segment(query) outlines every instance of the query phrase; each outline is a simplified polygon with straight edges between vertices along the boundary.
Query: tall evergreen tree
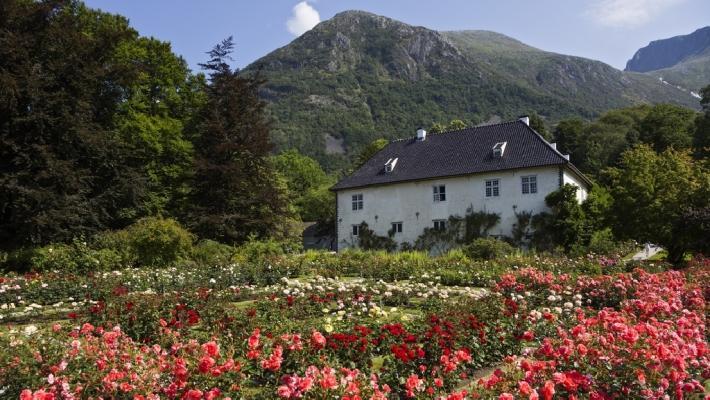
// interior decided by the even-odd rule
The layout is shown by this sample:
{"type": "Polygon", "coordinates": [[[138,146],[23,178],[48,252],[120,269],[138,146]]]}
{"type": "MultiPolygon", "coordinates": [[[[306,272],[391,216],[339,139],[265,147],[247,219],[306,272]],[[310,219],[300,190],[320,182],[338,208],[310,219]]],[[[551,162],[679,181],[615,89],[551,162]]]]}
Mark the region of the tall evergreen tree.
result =
{"type": "Polygon", "coordinates": [[[209,53],[211,59],[201,66],[209,72],[210,82],[206,89],[206,102],[197,119],[197,131],[199,135],[195,142],[195,172],[192,197],[192,207],[188,217],[192,229],[201,236],[231,243],[243,242],[252,235],[259,237],[286,235],[293,213],[288,202],[285,182],[279,178],[267,158],[272,146],[269,139],[269,128],[264,111],[265,103],[258,97],[258,90],[264,81],[258,76],[241,76],[238,70],[232,70],[228,64],[233,47],[232,37],[215,46],[209,53]]]}
{"type": "Polygon", "coordinates": [[[134,77],[134,71],[111,61],[116,49],[123,43],[136,37],[137,33],[129,27],[125,18],[92,11],[77,1],[61,0],[40,2],[17,0],[0,1],[0,245],[6,248],[68,240],[80,234],[89,234],[101,229],[119,226],[125,222],[126,211],[138,205],[144,191],[143,180],[134,167],[135,160],[130,157],[123,143],[115,138],[110,128],[117,108],[125,99],[125,87],[134,77]]]}

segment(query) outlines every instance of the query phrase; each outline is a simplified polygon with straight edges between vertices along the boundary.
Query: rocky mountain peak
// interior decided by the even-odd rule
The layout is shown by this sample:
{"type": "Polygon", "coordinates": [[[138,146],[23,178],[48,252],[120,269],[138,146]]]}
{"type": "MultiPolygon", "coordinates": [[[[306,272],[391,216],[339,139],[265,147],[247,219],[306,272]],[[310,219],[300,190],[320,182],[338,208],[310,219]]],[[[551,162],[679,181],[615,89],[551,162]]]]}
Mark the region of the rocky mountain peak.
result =
{"type": "Polygon", "coordinates": [[[650,42],[648,45],[638,50],[631,59],[627,62],[626,71],[643,72],[647,72],[671,67],[691,57],[704,53],[710,49],[710,25],[687,35],[682,35],[650,42]]]}
{"type": "Polygon", "coordinates": [[[363,11],[352,10],[339,13],[332,18],[319,24],[310,31],[295,40],[291,44],[268,55],[260,61],[267,69],[296,68],[315,68],[331,72],[367,68],[377,75],[386,75],[396,79],[417,80],[454,68],[467,62],[456,47],[451,44],[440,32],[422,27],[414,26],[382,16],[363,11]]]}

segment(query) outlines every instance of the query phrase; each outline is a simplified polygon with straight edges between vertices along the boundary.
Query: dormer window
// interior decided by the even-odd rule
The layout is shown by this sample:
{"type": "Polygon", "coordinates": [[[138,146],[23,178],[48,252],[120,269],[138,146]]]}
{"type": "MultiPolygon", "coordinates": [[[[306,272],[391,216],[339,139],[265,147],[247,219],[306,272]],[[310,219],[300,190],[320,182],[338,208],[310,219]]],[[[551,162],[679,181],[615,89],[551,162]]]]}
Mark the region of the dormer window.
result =
{"type": "Polygon", "coordinates": [[[394,169],[397,163],[398,159],[399,158],[390,158],[385,164],[385,173],[391,173],[394,169]]]}
{"type": "Polygon", "coordinates": [[[493,150],[493,156],[497,158],[502,158],[503,155],[507,144],[507,142],[499,142],[494,145],[493,150]]]}

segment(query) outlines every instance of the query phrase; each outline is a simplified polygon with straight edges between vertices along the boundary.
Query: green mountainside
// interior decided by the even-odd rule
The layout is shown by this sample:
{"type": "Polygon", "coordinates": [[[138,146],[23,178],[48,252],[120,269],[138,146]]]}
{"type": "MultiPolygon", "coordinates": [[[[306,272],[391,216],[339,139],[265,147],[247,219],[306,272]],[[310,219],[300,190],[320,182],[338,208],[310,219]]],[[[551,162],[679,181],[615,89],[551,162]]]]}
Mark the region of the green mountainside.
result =
{"type": "Polygon", "coordinates": [[[330,170],[343,166],[348,158],[366,144],[379,137],[396,138],[412,135],[418,126],[429,127],[432,123],[460,119],[472,125],[496,118],[506,119],[534,112],[551,121],[570,116],[593,117],[606,110],[646,102],[668,102],[699,108],[698,101],[687,93],[644,74],[620,71],[601,62],[542,51],[500,34],[482,31],[443,32],[409,25],[381,16],[359,11],[347,11],[321,23],[286,46],[276,50],[244,69],[245,74],[260,70],[267,83],[260,94],[269,104],[269,111],[274,121],[273,139],[279,149],[294,148],[317,159],[330,170]]]}
{"type": "Polygon", "coordinates": [[[690,89],[695,93],[699,93],[702,88],[710,84],[710,47],[705,52],[689,57],[681,62],[671,67],[648,72],[648,74],[656,77],[660,80],[668,83],[668,84],[690,89]]]}

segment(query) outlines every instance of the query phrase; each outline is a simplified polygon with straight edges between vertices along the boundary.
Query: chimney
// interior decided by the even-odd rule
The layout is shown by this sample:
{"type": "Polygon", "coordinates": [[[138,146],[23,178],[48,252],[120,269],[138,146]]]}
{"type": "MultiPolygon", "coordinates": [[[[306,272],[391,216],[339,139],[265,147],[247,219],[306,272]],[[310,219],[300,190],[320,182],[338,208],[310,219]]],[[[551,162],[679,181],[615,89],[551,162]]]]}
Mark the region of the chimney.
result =
{"type": "Polygon", "coordinates": [[[427,131],[422,128],[418,128],[416,132],[416,137],[418,141],[424,141],[426,138],[427,131]]]}
{"type": "Polygon", "coordinates": [[[519,117],[519,120],[524,123],[524,124],[529,126],[529,117],[527,116],[523,116],[519,117]]]}
{"type": "Polygon", "coordinates": [[[556,143],[550,143],[550,145],[551,145],[553,149],[557,149],[556,143]]]}
{"type": "Polygon", "coordinates": [[[563,157],[567,160],[569,161],[570,159],[570,155],[568,154],[564,154],[563,157]]]}

